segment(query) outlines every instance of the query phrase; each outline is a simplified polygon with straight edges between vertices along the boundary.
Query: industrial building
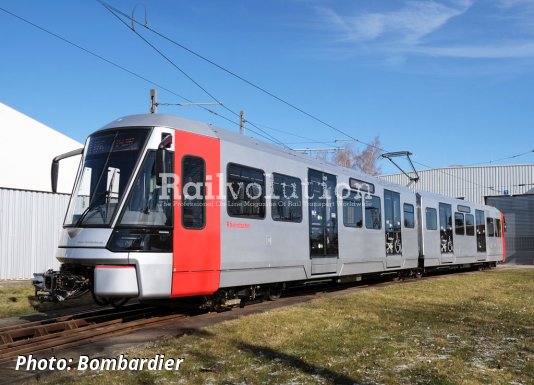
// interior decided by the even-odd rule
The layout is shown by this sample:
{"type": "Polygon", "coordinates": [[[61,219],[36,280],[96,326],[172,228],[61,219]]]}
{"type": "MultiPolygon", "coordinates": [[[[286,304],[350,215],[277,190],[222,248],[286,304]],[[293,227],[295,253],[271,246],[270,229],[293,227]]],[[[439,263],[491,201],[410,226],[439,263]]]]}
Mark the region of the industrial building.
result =
{"type": "MultiPolygon", "coordinates": [[[[451,167],[419,171],[419,182],[410,185],[413,189],[431,192],[494,206],[504,213],[506,222],[506,242],[507,264],[534,264],[534,164],[525,164],[523,165],[495,165],[471,167],[451,167]]],[[[407,186],[411,179],[402,173],[380,176],[385,180],[407,186]]],[[[408,173],[412,177],[416,175],[408,173]]]]}
{"type": "Polygon", "coordinates": [[[82,144],[23,114],[0,102],[0,279],[10,279],[31,278],[33,273],[59,267],[55,257],[60,232],[79,162],[79,157],[65,160],[60,165],[60,175],[58,186],[59,195],[51,193],[50,170],[52,159],[58,155],[82,147],[82,144]]]}

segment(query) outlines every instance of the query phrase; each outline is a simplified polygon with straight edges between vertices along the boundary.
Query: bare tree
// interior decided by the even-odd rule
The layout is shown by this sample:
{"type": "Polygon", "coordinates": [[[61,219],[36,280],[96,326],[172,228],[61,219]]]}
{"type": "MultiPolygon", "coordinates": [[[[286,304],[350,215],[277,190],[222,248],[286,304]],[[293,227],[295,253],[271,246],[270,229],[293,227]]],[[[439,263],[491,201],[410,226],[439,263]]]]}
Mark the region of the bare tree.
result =
{"type": "Polygon", "coordinates": [[[315,159],[322,161],[328,161],[329,157],[329,155],[328,151],[321,150],[323,151],[316,151],[314,157],[315,155],[315,159]]]}
{"type": "Polygon", "coordinates": [[[380,146],[381,144],[379,136],[376,136],[370,144],[359,154],[357,164],[358,168],[363,172],[375,176],[379,175],[381,172],[380,166],[378,164],[378,159],[380,155],[381,151],[380,146]]]}
{"type": "Polygon", "coordinates": [[[340,166],[348,168],[354,168],[357,164],[357,158],[359,155],[358,150],[353,146],[355,145],[348,143],[350,144],[345,145],[344,148],[335,152],[332,158],[332,162],[340,166]]]}
{"type": "Polygon", "coordinates": [[[344,149],[336,152],[332,159],[333,162],[341,166],[358,170],[364,173],[376,176],[380,174],[381,170],[378,164],[378,158],[381,152],[380,147],[380,139],[377,135],[370,144],[361,152],[355,148],[353,144],[347,144],[344,149]]]}

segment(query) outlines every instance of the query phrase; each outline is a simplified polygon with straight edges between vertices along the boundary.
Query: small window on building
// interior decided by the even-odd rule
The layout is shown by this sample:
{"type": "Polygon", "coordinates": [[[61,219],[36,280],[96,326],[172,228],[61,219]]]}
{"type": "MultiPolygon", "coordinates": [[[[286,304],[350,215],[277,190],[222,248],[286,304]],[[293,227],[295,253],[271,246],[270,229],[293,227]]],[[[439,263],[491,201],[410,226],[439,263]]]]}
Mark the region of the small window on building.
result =
{"type": "Polygon", "coordinates": [[[281,174],[273,173],[273,196],[271,200],[271,211],[272,219],[276,221],[297,222],[297,223],[302,221],[302,184],[301,179],[281,174]]]}
{"type": "Polygon", "coordinates": [[[496,224],[495,225],[495,233],[496,237],[502,237],[502,233],[501,220],[499,219],[495,219],[496,224]]]}
{"type": "Polygon", "coordinates": [[[429,230],[437,230],[437,211],[435,208],[431,208],[427,207],[425,211],[426,215],[426,229],[429,230]]]}
{"type": "Polygon", "coordinates": [[[407,228],[414,228],[415,226],[415,221],[414,206],[410,204],[405,203],[403,206],[404,210],[404,226],[407,228]]]}
{"type": "Polygon", "coordinates": [[[474,214],[466,214],[465,217],[466,231],[466,235],[470,236],[474,236],[475,232],[474,214]]]}
{"type": "Polygon", "coordinates": [[[184,156],[182,163],[182,223],[185,228],[192,229],[202,229],[205,225],[205,163],[203,159],[195,156],[184,156]]]}
{"type": "Polygon", "coordinates": [[[229,164],[227,168],[227,211],[230,216],[260,219],[265,218],[265,178],[263,170],[235,164],[229,164]]]}
{"type": "Polygon", "coordinates": [[[345,227],[354,227],[361,228],[363,224],[362,202],[362,198],[360,193],[358,192],[343,190],[343,222],[345,227]]]}
{"type": "Polygon", "coordinates": [[[464,215],[464,214],[456,212],[455,215],[455,233],[458,235],[465,235],[464,215]]]}
{"type": "Polygon", "coordinates": [[[487,220],[487,230],[486,228],[487,236],[490,237],[494,237],[494,219],[488,217],[487,220]]]}
{"type": "Polygon", "coordinates": [[[380,197],[372,195],[366,195],[364,200],[365,212],[365,218],[366,228],[371,229],[381,229],[382,225],[381,210],[381,201],[380,197]]]}

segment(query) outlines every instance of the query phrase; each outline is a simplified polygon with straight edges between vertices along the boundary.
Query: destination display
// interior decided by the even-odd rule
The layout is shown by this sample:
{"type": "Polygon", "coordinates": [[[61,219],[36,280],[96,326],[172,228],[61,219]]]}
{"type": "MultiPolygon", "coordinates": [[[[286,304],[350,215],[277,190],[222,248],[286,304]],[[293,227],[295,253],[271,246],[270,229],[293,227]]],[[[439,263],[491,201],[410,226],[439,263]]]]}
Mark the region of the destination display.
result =
{"type": "Polygon", "coordinates": [[[107,153],[112,152],[134,151],[139,150],[145,141],[146,133],[145,131],[137,131],[135,132],[112,133],[100,136],[92,137],[90,140],[88,147],[88,155],[90,156],[107,153]]]}

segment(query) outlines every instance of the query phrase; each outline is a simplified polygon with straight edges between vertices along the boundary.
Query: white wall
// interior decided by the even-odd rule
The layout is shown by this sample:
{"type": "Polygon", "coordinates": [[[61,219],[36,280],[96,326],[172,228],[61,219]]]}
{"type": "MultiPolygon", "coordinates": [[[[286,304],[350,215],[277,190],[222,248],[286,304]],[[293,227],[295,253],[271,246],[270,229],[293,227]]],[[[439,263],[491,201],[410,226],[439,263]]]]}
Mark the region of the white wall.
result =
{"type": "MultiPolygon", "coordinates": [[[[84,146],[84,145],[9,107],[4,104],[0,103],[0,187],[41,191],[51,191],[50,170],[52,160],[55,156],[84,146]]],[[[81,156],[77,156],[60,161],[58,185],[58,192],[71,193],[79,162],[81,156]]]]}
{"type": "Polygon", "coordinates": [[[59,264],[55,257],[62,225],[69,199],[69,195],[5,189],[0,188],[0,280],[7,279],[25,279],[32,278],[35,272],[41,273],[51,268],[58,269],[59,264]]]}

